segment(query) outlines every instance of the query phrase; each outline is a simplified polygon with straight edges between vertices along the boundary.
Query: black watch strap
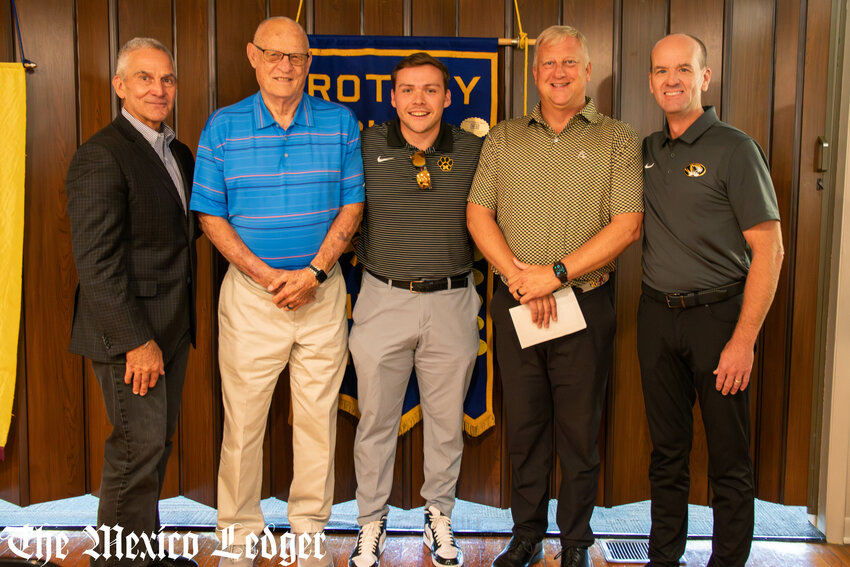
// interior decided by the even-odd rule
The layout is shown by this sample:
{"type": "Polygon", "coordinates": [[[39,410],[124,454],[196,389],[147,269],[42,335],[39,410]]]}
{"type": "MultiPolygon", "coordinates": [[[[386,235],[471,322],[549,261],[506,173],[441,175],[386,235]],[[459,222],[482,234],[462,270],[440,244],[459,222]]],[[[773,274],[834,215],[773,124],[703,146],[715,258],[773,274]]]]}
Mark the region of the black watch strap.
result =
{"type": "Polygon", "coordinates": [[[308,267],[314,274],[319,284],[323,283],[328,277],[326,271],[322,270],[311,264],[309,264],[308,267]]]}
{"type": "Polygon", "coordinates": [[[555,275],[563,285],[569,282],[569,276],[566,268],[563,262],[558,261],[553,264],[553,271],[555,275]]]}

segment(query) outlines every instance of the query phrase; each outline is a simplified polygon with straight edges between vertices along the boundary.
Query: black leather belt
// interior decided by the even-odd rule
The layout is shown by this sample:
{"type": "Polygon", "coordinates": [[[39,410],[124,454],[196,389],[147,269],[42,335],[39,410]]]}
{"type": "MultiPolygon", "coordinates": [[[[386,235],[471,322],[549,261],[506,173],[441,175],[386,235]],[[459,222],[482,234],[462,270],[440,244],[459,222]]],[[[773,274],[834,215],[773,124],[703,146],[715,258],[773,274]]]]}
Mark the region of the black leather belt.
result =
{"type": "Polygon", "coordinates": [[[426,293],[446,290],[451,289],[468,287],[468,272],[464,274],[440,279],[416,280],[399,280],[387,278],[370,272],[367,272],[373,277],[384,283],[388,283],[394,287],[405,289],[413,293],[426,293]]]}
{"type": "Polygon", "coordinates": [[[719,302],[738,295],[744,291],[745,281],[742,280],[728,285],[706,290],[695,292],[666,294],[656,290],[642,283],[642,290],[643,294],[654,300],[665,303],[668,308],[673,309],[682,309],[719,302]]]}

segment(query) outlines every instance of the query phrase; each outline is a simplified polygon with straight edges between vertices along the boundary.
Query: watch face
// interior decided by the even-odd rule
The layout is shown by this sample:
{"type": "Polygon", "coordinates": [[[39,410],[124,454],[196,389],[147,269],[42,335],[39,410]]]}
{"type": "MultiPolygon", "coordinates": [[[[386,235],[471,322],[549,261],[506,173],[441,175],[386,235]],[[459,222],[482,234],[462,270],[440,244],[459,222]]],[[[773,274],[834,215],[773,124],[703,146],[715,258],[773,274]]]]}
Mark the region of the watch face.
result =
{"type": "Polygon", "coordinates": [[[562,283],[566,283],[568,280],[568,276],[566,268],[562,262],[556,262],[553,266],[553,271],[556,276],[562,283]]]}
{"type": "Polygon", "coordinates": [[[327,273],[311,264],[308,267],[314,274],[317,280],[320,284],[324,282],[327,278],[327,273]]]}

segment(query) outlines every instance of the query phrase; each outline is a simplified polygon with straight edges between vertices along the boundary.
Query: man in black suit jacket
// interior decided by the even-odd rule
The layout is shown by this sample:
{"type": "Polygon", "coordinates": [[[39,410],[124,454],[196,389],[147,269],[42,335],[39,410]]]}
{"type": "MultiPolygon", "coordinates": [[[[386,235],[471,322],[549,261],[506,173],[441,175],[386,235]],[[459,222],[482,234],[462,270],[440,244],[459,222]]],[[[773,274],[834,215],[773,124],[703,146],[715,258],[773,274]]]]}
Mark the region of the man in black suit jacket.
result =
{"type": "MultiPolygon", "coordinates": [[[[189,148],[177,140],[164,121],[173,107],[176,91],[176,76],[170,51],[157,40],[136,37],[121,48],[112,84],[123,105],[121,114],[79,148],[70,165],[66,185],[73,251],[80,282],[76,292],[70,351],[91,358],[113,430],[106,442],[97,524],[122,527],[124,532],[149,533],[159,530],[158,502],[178,416],[190,343],[194,343],[194,258],[195,222],[187,210],[195,164],[189,148]]],[[[139,560],[97,559],[93,564],[140,564],[139,560]]]]}

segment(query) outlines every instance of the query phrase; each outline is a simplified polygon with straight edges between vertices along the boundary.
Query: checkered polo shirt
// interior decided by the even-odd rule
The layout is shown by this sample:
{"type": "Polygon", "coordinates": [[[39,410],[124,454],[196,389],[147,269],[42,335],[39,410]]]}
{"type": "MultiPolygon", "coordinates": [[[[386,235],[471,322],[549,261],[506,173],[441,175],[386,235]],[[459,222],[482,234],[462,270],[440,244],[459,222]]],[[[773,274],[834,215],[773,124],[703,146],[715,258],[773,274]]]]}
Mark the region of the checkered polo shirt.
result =
{"type": "MultiPolygon", "coordinates": [[[[598,113],[592,100],[588,97],[585,107],[570,120],[562,132],[557,133],[544,122],[539,102],[530,115],[500,122],[491,130],[484,143],[468,201],[496,211],[496,221],[514,255],[523,262],[534,264],[552,264],[578,249],[610,222],[612,215],[643,211],[641,146],[635,133],[627,124],[598,113]]],[[[573,283],[591,283],[615,268],[612,263],[578,278],[573,283]]]]}

